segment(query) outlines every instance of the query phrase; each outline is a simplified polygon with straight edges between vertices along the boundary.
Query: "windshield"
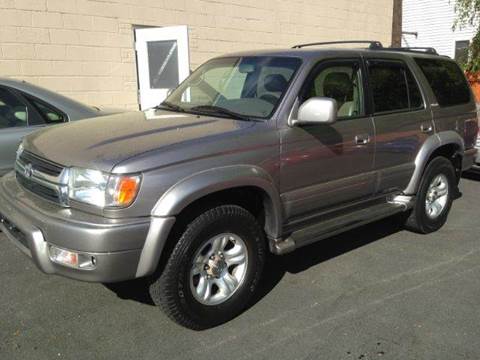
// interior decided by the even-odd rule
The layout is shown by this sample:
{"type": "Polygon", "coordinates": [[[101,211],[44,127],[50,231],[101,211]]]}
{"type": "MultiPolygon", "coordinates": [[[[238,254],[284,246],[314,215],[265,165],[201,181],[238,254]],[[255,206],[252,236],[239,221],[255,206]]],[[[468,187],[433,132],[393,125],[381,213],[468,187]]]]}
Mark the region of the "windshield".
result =
{"type": "Polygon", "coordinates": [[[258,56],[260,57],[231,57],[214,59],[201,66],[186,79],[166,100],[163,104],[179,111],[206,111],[228,116],[237,114],[244,117],[267,118],[271,116],[278,105],[301,62],[298,58],[258,56]]]}

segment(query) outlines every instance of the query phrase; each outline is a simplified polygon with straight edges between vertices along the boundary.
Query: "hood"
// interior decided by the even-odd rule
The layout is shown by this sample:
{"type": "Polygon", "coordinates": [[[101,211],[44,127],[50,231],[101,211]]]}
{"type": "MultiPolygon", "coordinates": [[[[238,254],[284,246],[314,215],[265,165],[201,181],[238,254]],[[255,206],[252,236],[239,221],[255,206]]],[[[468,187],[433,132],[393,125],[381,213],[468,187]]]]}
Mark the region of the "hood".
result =
{"type": "Polygon", "coordinates": [[[227,138],[235,138],[237,133],[246,128],[252,127],[254,123],[221,118],[176,113],[163,110],[150,110],[143,112],[132,112],[100,117],[49,127],[27,136],[24,141],[25,149],[39,156],[64,166],[73,166],[100,170],[110,172],[118,163],[152,152],[160,152],[164,149],[175,147],[177,152],[192,144],[201,144],[227,138]]]}

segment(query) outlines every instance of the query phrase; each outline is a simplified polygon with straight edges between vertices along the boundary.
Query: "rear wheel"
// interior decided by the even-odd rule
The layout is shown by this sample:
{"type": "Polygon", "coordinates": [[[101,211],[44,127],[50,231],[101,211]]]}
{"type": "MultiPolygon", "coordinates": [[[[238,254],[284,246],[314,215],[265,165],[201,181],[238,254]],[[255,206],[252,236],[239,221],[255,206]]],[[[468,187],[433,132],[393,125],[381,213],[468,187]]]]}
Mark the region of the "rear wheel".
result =
{"type": "Polygon", "coordinates": [[[453,196],[457,188],[457,184],[455,170],[451,162],[447,159],[443,157],[437,157],[430,162],[427,167],[424,174],[418,191],[415,205],[411,213],[406,222],[406,228],[419,233],[427,234],[438,230],[445,224],[453,201],[453,196]]]}
{"type": "Polygon", "coordinates": [[[188,225],[175,246],[161,275],[154,280],[150,287],[151,299],[164,310],[168,316],[181,325],[196,330],[208,328],[228,321],[245,309],[258,286],[263,268],[265,257],[265,242],[263,232],[254,217],[242,207],[226,205],[213,208],[201,214],[188,225]]]}

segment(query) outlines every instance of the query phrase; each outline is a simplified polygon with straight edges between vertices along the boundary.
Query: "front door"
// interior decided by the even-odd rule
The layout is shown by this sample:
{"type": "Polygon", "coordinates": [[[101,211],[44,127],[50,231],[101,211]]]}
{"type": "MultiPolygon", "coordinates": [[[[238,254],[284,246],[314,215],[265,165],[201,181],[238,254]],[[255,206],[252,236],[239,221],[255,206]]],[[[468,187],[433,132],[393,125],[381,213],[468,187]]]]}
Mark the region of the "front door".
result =
{"type": "Polygon", "coordinates": [[[188,32],[187,26],[177,26],[173,27],[151,28],[135,29],[137,61],[137,68],[139,84],[139,96],[140,108],[143,110],[153,107],[161,103],[166,97],[169,91],[174,88],[190,74],[189,61],[188,32]]]}
{"type": "Polygon", "coordinates": [[[338,107],[338,120],[333,125],[321,125],[288,127],[282,130],[281,145],[281,185],[282,199],[285,205],[285,213],[287,221],[310,214],[369,198],[374,193],[375,176],[373,172],[374,156],[374,129],[371,117],[367,115],[365,107],[365,95],[363,67],[360,59],[323,62],[316,66],[306,81],[305,85],[299,96],[299,104],[312,97],[328,97],[336,100],[338,107]]]}

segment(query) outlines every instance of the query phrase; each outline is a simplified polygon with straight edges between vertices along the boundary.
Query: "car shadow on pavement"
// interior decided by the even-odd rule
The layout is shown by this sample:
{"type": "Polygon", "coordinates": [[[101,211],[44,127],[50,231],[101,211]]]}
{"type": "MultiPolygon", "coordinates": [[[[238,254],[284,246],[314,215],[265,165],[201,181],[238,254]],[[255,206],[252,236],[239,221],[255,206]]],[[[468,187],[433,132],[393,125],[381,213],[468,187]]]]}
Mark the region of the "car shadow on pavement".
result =
{"type": "Polygon", "coordinates": [[[149,294],[148,290],[149,284],[147,279],[139,279],[121,282],[115,283],[103,284],[106,288],[115,293],[120,299],[137,301],[137,302],[148,305],[155,306],[149,294]]]}
{"type": "Polygon", "coordinates": [[[400,214],[360,227],[296,250],[292,253],[281,256],[276,256],[272,255],[268,258],[261,288],[254,300],[252,305],[259,301],[271,291],[281,280],[286,273],[291,273],[296,274],[307,270],[312,267],[346,253],[381,239],[402,230],[405,219],[405,214],[400,214]]]}
{"type": "Polygon", "coordinates": [[[480,181],[480,173],[474,172],[465,172],[462,174],[462,178],[475,181],[480,181]]]}
{"type": "MultiPolygon", "coordinates": [[[[252,301],[250,306],[252,306],[271,292],[274,287],[278,284],[286,273],[300,273],[316,265],[386,237],[394,233],[402,230],[404,221],[404,215],[398,215],[370,224],[366,225],[297,250],[294,252],[286,255],[280,256],[269,255],[266,262],[264,274],[260,288],[252,301]]],[[[108,289],[116,294],[119,298],[134,301],[153,306],[154,304],[148,292],[148,280],[144,279],[135,280],[111,284],[104,284],[108,289]]]]}

